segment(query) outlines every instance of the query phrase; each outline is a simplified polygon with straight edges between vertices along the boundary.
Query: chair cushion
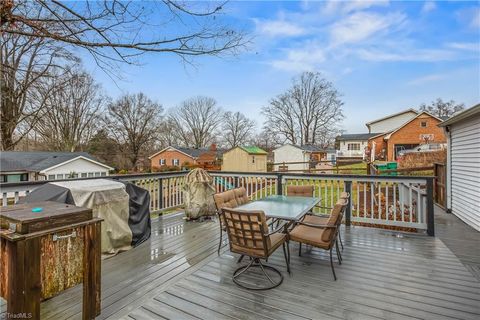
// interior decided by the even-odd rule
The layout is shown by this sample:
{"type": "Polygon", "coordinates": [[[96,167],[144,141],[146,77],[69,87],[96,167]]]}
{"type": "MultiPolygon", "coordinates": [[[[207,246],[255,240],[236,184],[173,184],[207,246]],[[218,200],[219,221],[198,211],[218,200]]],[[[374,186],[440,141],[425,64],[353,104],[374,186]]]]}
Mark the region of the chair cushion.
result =
{"type": "Polygon", "coordinates": [[[250,200],[247,195],[246,189],[244,187],[240,187],[232,190],[234,192],[236,201],[237,201],[238,205],[242,205],[248,203],[250,200]]]}
{"type": "Polygon", "coordinates": [[[234,208],[238,206],[238,203],[236,199],[235,194],[232,189],[221,193],[214,194],[214,200],[218,210],[220,210],[223,208],[234,208]]]}
{"type": "MultiPolygon", "coordinates": [[[[332,210],[330,215],[327,220],[326,224],[330,226],[334,226],[338,224],[339,221],[338,221],[341,217],[341,213],[343,209],[343,205],[339,204],[336,204],[332,210]]],[[[322,241],[326,242],[330,242],[332,240],[334,233],[334,229],[332,228],[326,228],[322,235],[322,241]]]]}
{"type": "Polygon", "coordinates": [[[303,243],[328,250],[330,247],[330,243],[323,241],[323,235],[326,229],[315,228],[303,225],[297,225],[289,234],[290,240],[299,242],[303,243]]]}
{"type": "Polygon", "coordinates": [[[296,196],[313,197],[314,187],[311,185],[295,186],[297,185],[288,185],[287,188],[287,195],[290,196],[296,196]]]}
{"type": "Polygon", "coordinates": [[[322,216],[310,215],[306,215],[303,221],[304,222],[314,224],[327,224],[328,220],[329,220],[329,216],[322,216]]]}

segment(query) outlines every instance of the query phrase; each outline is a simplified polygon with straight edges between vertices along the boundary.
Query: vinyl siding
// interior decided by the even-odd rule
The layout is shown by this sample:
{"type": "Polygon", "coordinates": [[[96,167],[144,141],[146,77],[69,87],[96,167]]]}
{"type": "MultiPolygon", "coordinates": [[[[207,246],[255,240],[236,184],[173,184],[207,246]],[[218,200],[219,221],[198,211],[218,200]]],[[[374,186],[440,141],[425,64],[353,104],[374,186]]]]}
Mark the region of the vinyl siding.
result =
{"type": "Polygon", "coordinates": [[[480,231],[480,114],[471,118],[451,125],[450,129],[451,133],[450,149],[451,155],[451,205],[452,213],[474,228],[480,231]]]}
{"type": "MultiPolygon", "coordinates": [[[[294,164],[287,164],[290,162],[306,162],[310,160],[309,153],[304,153],[304,151],[294,146],[289,145],[285,145],[280,147],[273,151],[274,155],[274,163],[281,163],[285,162],[288,167],[288,170],[307,170],[309,166],[308,163],[300,164],[302,163],[294,164]]],[[[274,170],[278,171],[280,166],[276,164],[274,170]]]]}

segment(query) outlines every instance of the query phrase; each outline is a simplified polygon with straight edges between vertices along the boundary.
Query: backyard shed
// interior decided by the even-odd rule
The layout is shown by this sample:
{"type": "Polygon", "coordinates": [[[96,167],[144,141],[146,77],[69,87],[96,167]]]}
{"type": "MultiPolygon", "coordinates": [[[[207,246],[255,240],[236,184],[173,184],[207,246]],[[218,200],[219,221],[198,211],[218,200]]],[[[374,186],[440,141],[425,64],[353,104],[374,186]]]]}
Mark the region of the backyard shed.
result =
{"type": "Polygon", "coordinates": [[[447,138],[447,162],[446,175],[447,209],[464,221],[467,224],[480,231],[480,126],[480,103],[466,110],[439,124],[439,126],[444,128],[447,138]]]}
{"type": "Polygon", "coordinates": [[[267,172],[267,152],[261,148],[253,146],[246,147],[242,147],[238,146],[240,147],[235,147],[227,151],[223,154],[222,171],[228,171],[251,172],[267,172]]]}

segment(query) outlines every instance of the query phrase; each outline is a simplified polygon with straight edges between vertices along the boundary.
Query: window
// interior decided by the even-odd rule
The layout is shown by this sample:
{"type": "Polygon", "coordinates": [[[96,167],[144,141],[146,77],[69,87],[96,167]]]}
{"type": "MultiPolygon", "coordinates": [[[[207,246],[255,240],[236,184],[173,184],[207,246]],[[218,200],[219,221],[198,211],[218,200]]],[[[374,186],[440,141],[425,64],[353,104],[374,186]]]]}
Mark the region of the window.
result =
{"type": "Polygon", "coordinates": [[[93,172],[89,172],[88,175],[88,177],[93,177],[94,175],[94,173],[93,172]]]}
{"type": "Polygon", "coordinates": [[[101,172],[101,176],[106,176],[106,172],[101,172]]]}
{"type": "Polygon", "coordinates": [[[95,172],[95,177],[100,177],[101,173],[100,175],[100,172],[95,172]]]}
{"type": "Polygon", "coordinates": [[[421,123],[421,127],[427,127],[427,122],[426,121],[422,121],[421,123]]]}
{"type": "Polygon", "coordinates": [[[48,175],[48,180],[55,180],[55,175],[48,175]]]}
{"type": "Polygon", "coordinates": [[[87,173],[81,173],[81,177],[84,178],[88,177],[87,176],[87,173]]]}
{"type": "Polygon", "coordinates": [[[360,143],[349,143],[348,146],[348,150],[355,151],[359,151],[360,149],[360,143]]]}
{"type": "Polygon", "coordinates": [[[16,174],[2,175],[1,178],[1,182],[15,182],[28,181],[28,174],[26,173],[22,174],[16,174]]]}
{"type": "Polygon", "coordinates": [[[57,174],[56,177],[56,179],[63,179],[63,174],[57,174]]]}
{"type": "Polygon", "coordinates": [[[252,156],[252,162],[254,165],[255,161],[255,156],[252,156]]]}
{"type": "Polygon", "coordinates": [[[179,166],[179,159],[172,159],[172,165],[175,166],[179,166]]]}
{"type": "Polygon", "coordinates": [[[163,166],[166,164],[166,159],[160,159],[159,162],[160,165],[163,166]]]}

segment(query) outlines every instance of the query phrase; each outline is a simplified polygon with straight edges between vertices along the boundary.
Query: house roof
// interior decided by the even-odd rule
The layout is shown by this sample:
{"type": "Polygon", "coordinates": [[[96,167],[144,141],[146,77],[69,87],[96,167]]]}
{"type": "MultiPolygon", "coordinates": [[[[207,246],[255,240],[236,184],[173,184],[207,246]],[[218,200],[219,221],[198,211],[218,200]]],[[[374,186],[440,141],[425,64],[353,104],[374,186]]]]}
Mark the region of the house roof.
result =
{"type": "Polygon", "coordinates": [[[366,125],[368,128],[371,124],[386,120],[406,113],[410,113],[412,112],[418,115],[419,113],[418,111],[412,108],[393,114],[389,115],[385,117],[374,120],[367,123],[366,124],[366,125]]]}
{"type": "Polygon", "coordinates": [[[479,103],[470,108],[463,111],[453,116],[439,124],[438,126],[443,127],[453,124],[468,118],[472,116],[480,114],[480,103],[479,103]]]}
{"type": "Polygon", "coordinates": [[[420,116],[424,114],[425,114],[436,119],[440,121],[442,121],[442,119],[425,111],[418,113],[417,116],[416,116],[403,124],[399,127],[388,133],[384,139],[389,140],[392,135],[411,122],[416,119],[420,116]]]}
{"type": "Polygon", "coordinates": [[[251,154],[259,154],[259,155],[263,154],[267,155],[268,153],[264,150],[256,146],[241,146],[239,147],[248,153],[251,154]]]}
{"type": "MultiPolygon", "coordinates": [[[[169,149],[174,149],[192,158],[193,159],[197,159],[200,155],[204,153],[214,151],[209,148],[191,148],[185,147],[169,146],[149,156],[149,160],[161,153],[168,150],[169,149]]],[[[217,157],[221,157],[224,151],[223,149],[216,149],[215,151],[217,155],[217,157]]]]}
{"type": "Polygon", "coordinates": [[[342,141],[361,141],[370,139],[370,138],[378,135],[381,133],[362,133],[358,134],[344,134],[337,137],[337,140],[342,141]]]}
{"type": "Polygon", "coordinates": [[[36,152],[6,151],[2,151],[0,158],[0,172],[28,171],[33,172],[39,172],[54,167],[58,166],[66,162],[72,161],[78,158],[82,158],[96,163],[107,168],[114,169],[95,160],[88,152],[48,152],[42,151],[36,152]]]}
{"type": "Polygon", "coordinates": [[[323,148],[319,146],[311,145],[304,145],[300,146],[288,143],[287,143],[273,150],[274,151],[279,149],[287,145],[291,146],[303,151],[310,152],[327,152],[331,151],[333,152],[337,151],[333,148],[323,148]]]}

